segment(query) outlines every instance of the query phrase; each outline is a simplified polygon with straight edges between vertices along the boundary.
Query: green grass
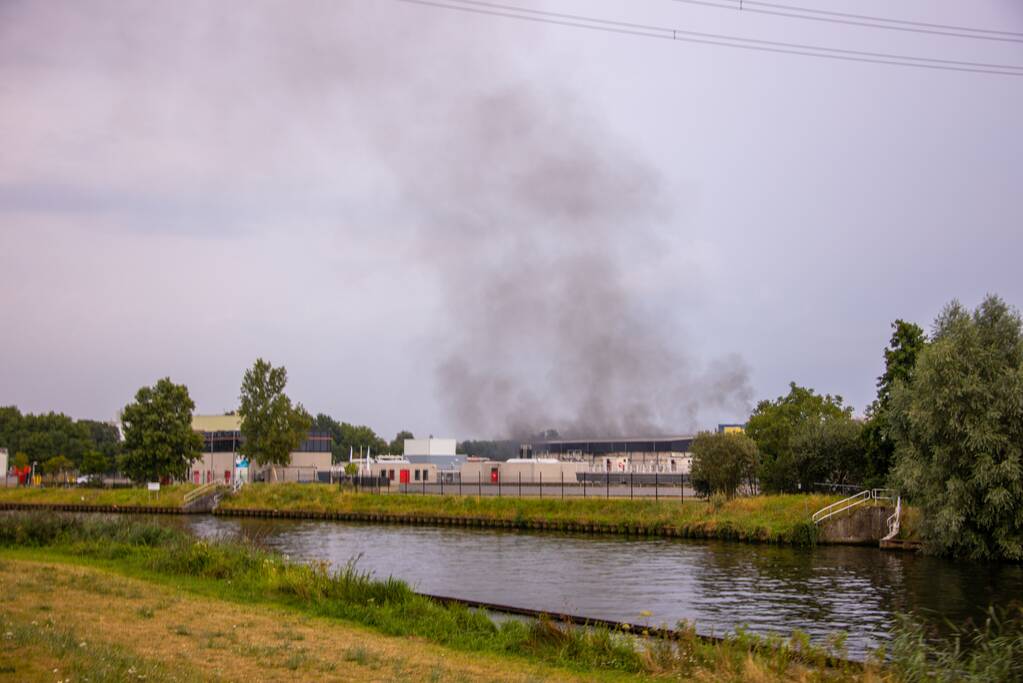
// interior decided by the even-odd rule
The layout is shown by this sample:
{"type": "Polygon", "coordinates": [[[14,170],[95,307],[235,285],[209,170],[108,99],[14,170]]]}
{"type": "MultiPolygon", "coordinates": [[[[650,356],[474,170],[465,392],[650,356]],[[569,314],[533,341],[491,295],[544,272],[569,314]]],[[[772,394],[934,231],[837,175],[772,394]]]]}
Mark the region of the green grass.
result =
{"type": "MultiPolygon", "coordinates": [[[[796,636],[790,641],[766,641],[741,632],[721,645],[701,640],[691,626],[682,625],[683,638],[670,647],[604,629],[574,629],[546,620],[527,622],[511,620],[497,624],[484,614],[458,605],[443,605],[415,593],[403,581],[373,578],[352,564],[333,572],[325,563],[298,564],[244,541],[200,541],[184,532],[129,518],[100,519],[34,512],[9,515],[0,529],[0,546],[9,557],[61,558],[65,562],[94,565],[209,595],[229,593],[233,601],[282,605],[308,615],[335,618],[364,625],[387,635],[418,638],[459,650],[520,658],[582,671],[617,671],[623,673],[689,675],[697,671],[744,670],[753,656],[759,671],[771,674],[763,680],[787,680],[796,669],[817,671],[814,680],[855,680],[864,671],[854,664],[832,669],[824,666],[829,653],[810,646],[804,637],[796,636]]],[[[354,649],[350,655],[355,662],[365,657],[354,649]]],[[[186,627],[171,630],[181,636],[186,627]]]]}
{"type": "MultiPolygon", "coordinates": [[[[181,672],[171,672],[164,664],[139,657],[118,647],[94,643],[87,637],[70,629],[58,626],[51,620],[33,621],[29,624],[18,622],[0,611],[0,632],[5,650],[17,646],[40,647],[62,660],[68,680],[113,683],[125,681],[182,681],[181,672]]],[[[62,678],[56,675],[53,680],[62,678]]]]}
{"type": "Polygon", "coordinates": [[[542,499],[503,497],[386,495],[340,491],[337,487],[321,484],[253,484],[221,502],[220,507],[227,510],[267,509],[321,513],[355,513],[442,519],[479,518],[523,525],[538,522],[579,529],[596,526],[598,530],[638,529],[642,532],[658,532],[664,528],[674,528],[681,536],[765,542],[809,544],[815,540],[816,531],[810,520],[811,513],[840,498],[826,495],[785,495],[738,498],[716,505],[700,500],[639,500],[594,498],[582,499],[542,499]]]}
{"type": "Polygon", "coordinates": [[[197,487],[191,484],[176,484],[162,487],[159,493],[151,493],[144,487],[110,489],[83,487],[0,487],[0,503],[58,504],[62,505],[71,504],[106,506],[111,505],[122,507],[145,506],[178,507],[183,505],[185,493],[197,487]]]}

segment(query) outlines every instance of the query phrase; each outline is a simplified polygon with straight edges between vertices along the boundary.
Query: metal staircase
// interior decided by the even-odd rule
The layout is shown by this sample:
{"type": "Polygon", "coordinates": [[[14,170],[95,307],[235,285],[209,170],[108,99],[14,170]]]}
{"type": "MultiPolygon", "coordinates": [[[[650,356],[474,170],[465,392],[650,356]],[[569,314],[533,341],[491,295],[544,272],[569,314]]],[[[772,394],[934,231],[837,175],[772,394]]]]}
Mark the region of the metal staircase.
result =
{"type": "Polygon", "coordinates": [[[887,522],[888,534],[882,538],[882,541],[889,541],[895,539],[898,535],[900,531],[901,511],[901,496],[897,496],[895,510],[893,514],[887,518],[887,522]]]}
{"type": "MultiPolygon", "coordinates": [[[[896,491],[889,489],[876,488],[865,490],[824,507],[813,514],[811,518],[814,524],[819,524],[834,516],[866,503],[882,500],[898,500],[896,512],[893,516],[897,534],[898,521],[901,508],[901,499],[896,491]]],[[[888,526],[890,535],[892,528],[892,518],[889,518],[888,526]]]]}

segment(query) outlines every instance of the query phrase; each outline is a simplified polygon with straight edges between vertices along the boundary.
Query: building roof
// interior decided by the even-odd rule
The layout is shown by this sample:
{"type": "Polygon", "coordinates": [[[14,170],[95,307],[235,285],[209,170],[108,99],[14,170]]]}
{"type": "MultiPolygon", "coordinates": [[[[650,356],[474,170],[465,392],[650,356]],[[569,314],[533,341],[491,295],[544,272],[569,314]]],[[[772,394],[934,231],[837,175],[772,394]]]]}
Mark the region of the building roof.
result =
{"type": "Polygon", "coordinates": [[[192,429],[196,431],[208,432],[231,431],[240,431],[241,427],[241,417],[236,414],[231,415],[193,415],[192,422],[192,429]]]}
{"type": "Polygon", "coordinates": [[[695,435],[680,435],[676,436],[640,437],[589,438],[565,439],[540,440],[533,443],[538,444],[574,444],[585,443],[589,444],[608,443],[642,443],[676,441],[682,441],[695,439],[695,435]]]}

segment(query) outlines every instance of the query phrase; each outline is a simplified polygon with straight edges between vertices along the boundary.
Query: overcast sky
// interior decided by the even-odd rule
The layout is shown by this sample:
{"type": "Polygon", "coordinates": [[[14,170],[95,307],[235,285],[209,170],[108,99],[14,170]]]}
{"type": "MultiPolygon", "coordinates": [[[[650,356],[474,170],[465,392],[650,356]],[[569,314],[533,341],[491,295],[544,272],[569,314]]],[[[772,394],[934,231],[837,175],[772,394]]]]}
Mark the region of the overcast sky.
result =
{"type": "MultiPolygon", "coordinates": [[[[289,393],[312,411],[371,426],[389,438],[397,429],[462,438],[551,426],[595,432],[683,432],[744,419],[755,401],[784,393],[790,380],[845,397],[860,413],[873,397],[891,321],[904,317],[926,327],[952,297],[974,307],[988,291],[1023,306],[1023,77],[924,69],[742,50],[512,20],[386,0],[319,2],[0,2],[0,404],[112,420],[139,387],[166,376],[187,385],[200,413],[234,409],[242,374],[258,355],[289,369],[289,393]]],[[[759,15],[664,0],[507,0],[509,5],[704,32],[863,51],[1023,66],[1023,42],[975,40],[759,15]]],[[[1012,0],[791,1],[805,7],[1023,33],[1023,4],[1012,0]]]]}

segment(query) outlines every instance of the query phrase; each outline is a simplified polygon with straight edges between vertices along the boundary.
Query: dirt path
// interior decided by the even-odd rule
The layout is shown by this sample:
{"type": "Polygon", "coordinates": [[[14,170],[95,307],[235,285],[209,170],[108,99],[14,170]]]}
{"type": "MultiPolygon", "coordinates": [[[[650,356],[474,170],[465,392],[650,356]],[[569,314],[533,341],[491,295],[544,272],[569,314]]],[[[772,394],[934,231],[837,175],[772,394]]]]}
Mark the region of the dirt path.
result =
{"type": "Polygon", "coordinates": [[[104,680],[177,681],[553,681],[592,680],[592,676],[577,676],[568,672],[487,655],[475,655],[450,650],[415,639],[383,636],[358,627],[265,606],[247,606],[190,595],[140,580],[130,579],[92,568],[6,559],[0,561],[0,626],[3,642],[0,651],[0,681],[100,681],[104,680]]]}

